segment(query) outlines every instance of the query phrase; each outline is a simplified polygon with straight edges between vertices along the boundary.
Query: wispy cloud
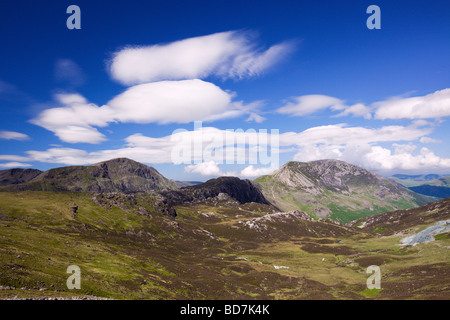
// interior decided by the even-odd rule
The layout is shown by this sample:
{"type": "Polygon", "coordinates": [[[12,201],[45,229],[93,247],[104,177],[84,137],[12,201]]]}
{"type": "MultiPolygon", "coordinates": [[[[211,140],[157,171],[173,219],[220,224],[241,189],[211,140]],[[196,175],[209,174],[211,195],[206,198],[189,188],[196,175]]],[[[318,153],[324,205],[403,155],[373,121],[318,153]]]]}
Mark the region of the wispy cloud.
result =
{"type": "Polygon", "coordinates": [[[0,131],[0,139],[9,140],[14,140],[21,141],[30,139],[31,138],[27,135],[22,133],[10,131],[0,131]]]}
{"type": "Polygon", "coordinates": [[[86,77],[83,71],[75,62],[70,59],[58,59],[55,63],[54,71],[55,77],[58,81],[63,82],[73,87],[77,87],[84,84],[86,77]]]}
{"type": "Polygon", "coordinates": [[[350,105],[346,105],[345,101],[338,98],[325,95],[316,94],[314,95],[307,95],[292,97],[281,107],[276,110],[277,113],[284,114],[297,117],[309,115],[320,111],[329,110],[333,112],[341,111],[337,114],[332,115],[332,117],[354,116],[359,117],[363,117],[366,119],[372,119],[371,111],[371,107],[365,105],[361,103],[350,105]]]}
{"type": "Polygon", "coordinates": [[[305,95],[291,98],[285,105],[276,110],[277,113],[293,116],[303,116],[315,113],[322,110],[329,110],[332,112],[340,112],[330,116],[333,117],[354,116],[369,119],[373,118],[382,120],[391,119],[438,119],[450,116],[450,88],[431,93],[423,96],[409,97],[405,97],[401,96],[375,102],[369,105],[362,103],[358,103],[351,105],[347,105],[344,100],[334,97],[323,95],[305,95]]]}
{"type": "Polygon", "coordinates": [[[3,95],[9,94],[17,92],[17,91],[16,87],[4,81],[0,80],[0,97],[3,95]]]}
{"type": "Polygon", "coordinates": [[[7,163],[0,163],[0,168],[4,168],[6,169],[13,168],[30,167],[33,165],[25,163],[17,162],[9,162],[7,163]]]}
{"type": "Polygon", "coordinates": [[[318,111],[334,107],[339,107],[343,105],[343,101],[337,98],[329,96],[316,94],[318,95],[305,95],[291,98],[285,105],[277,109],[276,112],[283,114],[287,114],[293,116],[302,116],[306,115],[311,114],[318,111]]]}
{"type": "Polygon", "coordinates": [[[293,42],[285,42],[274,45],[265,50],[258,46],[253,35],[249,32],[237,31],[229,31],[203,36],[190,38],[169,43],[135,47],[127,47],[115,53],[110,63],[109,67],[112,78],[124,84],[129,85],[164,80],[201,79],[213,75],[225,78],[238,78],[255,76],[266,70],[279,61],[293,49],[293,42]]]}
{"type": "Polygon", "coordinates": [[[404,98],[395,98],[383,101],[380,101],[373,104],[376,108],[375,117],[377,119],[436,119],[450,116],[450,87],[424,96],[420,96],[404,98]]]}

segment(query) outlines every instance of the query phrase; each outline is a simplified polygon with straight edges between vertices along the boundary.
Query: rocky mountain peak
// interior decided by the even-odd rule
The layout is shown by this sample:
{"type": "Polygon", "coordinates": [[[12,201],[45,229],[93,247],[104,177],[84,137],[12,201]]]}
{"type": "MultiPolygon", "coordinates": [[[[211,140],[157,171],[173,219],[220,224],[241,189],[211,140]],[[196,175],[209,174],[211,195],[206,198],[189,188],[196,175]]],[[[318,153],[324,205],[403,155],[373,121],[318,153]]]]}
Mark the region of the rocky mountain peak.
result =
{"type": "Polygon", "coordinates": [[[349,185],[372,184],[377,184],[384,179],[377,174],[369,171],[360,167],[343,161],[331,159],[325,159],[308,162],[296,162],[292,161],[287,163],[277,171],[273,173],[274,178],[290,187],[303,187],[308,188],[317,187],[337,189],[343,189],[347,190],[349,185]]]}
{"type": "Polygon", "coordinates": [[[288,211],[300,209],[313,216],[328,217],[341,222],[352,220],[361,215],[371,215],[393,210],[410,208],[427,203],[430,199],[414,193],[402,186],[369,170],[338,160],[327,159],[308,162],[289,162],[271,174],[255,179],[266,199],[283,211],[288,211]]]}

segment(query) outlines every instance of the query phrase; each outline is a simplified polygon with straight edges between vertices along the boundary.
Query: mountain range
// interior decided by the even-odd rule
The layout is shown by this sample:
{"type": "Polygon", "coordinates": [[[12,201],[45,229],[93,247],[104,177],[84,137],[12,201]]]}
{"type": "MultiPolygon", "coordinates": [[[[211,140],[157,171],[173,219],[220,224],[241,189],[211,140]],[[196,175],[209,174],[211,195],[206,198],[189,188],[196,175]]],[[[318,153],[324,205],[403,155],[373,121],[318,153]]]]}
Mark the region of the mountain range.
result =
{"type": "Polygon", "coordinates": [[[153,168],[126,158],[118,158],[86,166],[74,166],[55,168],[43,172],[32,169],[12,169],[0,171],[0,191],[23,191],[27,190],[42,191],[90,192],[103,193],[117,192],[121,193],[156,192],[165,199],[165,203],[169,206],[177,204],[205,201],[220,196],[223,201],[225,196],[241,204],[252,202],[271,206],[281,211],[302,210],[314,218],[328,218],[345,223],[362,217],[389,211],[416,207],[431,202],[432,198],[416,193],[393,181],[357,166],[339,160],[323,160],[308,162],[289,162],[271,174],[260,177],[252,181],[235,177],[221,177],[209,180],[204,183],[180,183],[166,178],[153,168]]]}
{"type": "Polygon", "coordinates": [[[395,175],[390,178],[402,185],[415,192],[421,194],[439,199],[450,197],[450,176],[448,175],[441,176],[436,174],[429,174],[425,175],[395,175]]]}

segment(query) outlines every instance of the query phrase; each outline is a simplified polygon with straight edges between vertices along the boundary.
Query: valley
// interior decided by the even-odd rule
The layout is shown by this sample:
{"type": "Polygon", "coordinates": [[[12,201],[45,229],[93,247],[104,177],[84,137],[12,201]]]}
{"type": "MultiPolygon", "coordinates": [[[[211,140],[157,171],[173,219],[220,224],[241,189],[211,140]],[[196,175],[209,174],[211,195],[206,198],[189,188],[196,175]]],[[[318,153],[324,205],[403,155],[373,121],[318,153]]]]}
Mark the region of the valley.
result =
{"type": "MultiPolygon", "coordinates": [[[[248,181],[223,176],[204,184],[172,189],[166,188],[126,193],[115,191],[94,192],[63,190],[58,191],[38,190],[35,184],[17,190],[19,185],[2,187],[0,194],[0,299],[24,298],[45,299],[55,298],[176,300],[259,299],[267,300],[320,299],[450,299],[449,258],[450,239],[448,233],[436,235],[433,241],[412,246],[402,245],[401,239],[421,231],[439,221],[450,219],[450,199],[366,217],[362,216],[345,223],[325,217],[312,216],[300,209],[282,210],[248,181]],[[367,266],[376,265],[381,268],[381,289],[367,289],[367,266]],[[81,289],[68,289],[66,283],[69,276],[66,271],[70,265],[80,266],[81,274],[81,289]]],[[[131,176],[127,170],[115,168],[128,177],[126,181],[142,181],[131,176]]],[[[124,162],[126,168],[135,167],[133,163],[124,162]]]]}

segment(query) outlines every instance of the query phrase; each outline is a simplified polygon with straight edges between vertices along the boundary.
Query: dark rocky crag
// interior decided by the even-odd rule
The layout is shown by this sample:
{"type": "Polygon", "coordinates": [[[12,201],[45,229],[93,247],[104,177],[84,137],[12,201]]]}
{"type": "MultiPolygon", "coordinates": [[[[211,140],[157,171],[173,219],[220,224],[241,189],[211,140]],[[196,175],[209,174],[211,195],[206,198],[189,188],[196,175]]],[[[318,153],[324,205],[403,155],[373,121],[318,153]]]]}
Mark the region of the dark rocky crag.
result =
{"type": "Polygon", "coordinates": [[[25,169],[15,168],[13,169],[1,170],[0,173],[0,186],[12,185],[24,183],[28,182],[32,180],[40,174],[42,173],[42,171],[35,169],[25,169]]]}
{"type": "Polygon", "coordinates": [[[209,180],[204,183],[197,185],[185,187],[175,191],[168,191],[160,192],[177,204],[202,202],[214,199],[218,201],[227,201],[234,200],[237,204],[241,204],[253,202],[268,205],[272,205],[266,199],[257,185],[246,179],[242,180],[236,177],[221,177],[209,180]]]}

